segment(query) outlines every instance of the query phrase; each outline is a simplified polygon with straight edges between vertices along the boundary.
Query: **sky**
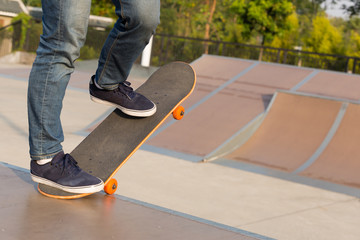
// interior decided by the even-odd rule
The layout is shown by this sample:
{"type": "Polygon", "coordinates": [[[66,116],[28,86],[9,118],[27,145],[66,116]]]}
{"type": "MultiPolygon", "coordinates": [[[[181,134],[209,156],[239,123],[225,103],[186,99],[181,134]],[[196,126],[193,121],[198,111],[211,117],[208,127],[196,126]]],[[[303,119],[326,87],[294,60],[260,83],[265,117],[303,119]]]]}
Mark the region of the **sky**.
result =
{"type": "MultiPolygon", "coordinates": [[[[350,5],[351,3],[351,2],[347,0],[343,0],[339,1],[339,3],[335,5],[332,5],[330,4],[331,0],[327,0],[327,3],[328,7],[327,11],[326,11],[329,16],[337,17],[341,17],[346,18],[348,17],[346,13],[343,12],[345,11],[341,9],[341,8],[343,4],[350,5]]],[[[323,5],[325,5],[324,3],[323,5]]]]}

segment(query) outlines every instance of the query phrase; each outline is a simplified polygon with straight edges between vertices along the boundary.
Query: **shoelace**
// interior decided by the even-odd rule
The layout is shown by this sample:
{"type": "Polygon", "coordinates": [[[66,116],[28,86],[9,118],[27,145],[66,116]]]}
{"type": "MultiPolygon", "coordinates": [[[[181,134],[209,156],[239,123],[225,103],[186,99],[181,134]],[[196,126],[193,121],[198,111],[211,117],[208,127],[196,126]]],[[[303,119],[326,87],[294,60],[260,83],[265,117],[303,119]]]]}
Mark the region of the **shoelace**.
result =
{"type": "Polygon", "coordinates": [[[127,81],[122,82],[124,83],[120,83],[118,88],[120,92],[127,96],[130,100],[135,96],[135,94],[132,87],[130,87],[131,85],[131,83],[127,81]]]}
{"type": "Polygon", "coordinates": [[[68,174],[74,174],[80,171],[80,167],[79,167],[77,162],[76,161],[71,155],[67,154],[66,153],[62,161],[63,162],[60,162],[59,166],[62,170],[61,174],[64,175],[65,173],[66,170],[68,174]]]}

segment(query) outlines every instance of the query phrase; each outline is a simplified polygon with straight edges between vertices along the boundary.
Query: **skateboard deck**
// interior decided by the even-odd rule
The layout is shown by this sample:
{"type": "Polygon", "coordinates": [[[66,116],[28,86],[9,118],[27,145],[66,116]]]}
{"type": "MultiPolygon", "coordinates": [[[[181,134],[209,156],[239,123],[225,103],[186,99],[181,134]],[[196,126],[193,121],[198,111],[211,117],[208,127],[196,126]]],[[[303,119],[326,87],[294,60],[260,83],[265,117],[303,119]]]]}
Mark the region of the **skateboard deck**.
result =
{"type": "MultiPolygon", "coordinates": [[[[166,119],[172,113],[180,118],[183,114],[183,109],[180,105],[192,92],[195,86],[196,80],[196,76],[195,72],[191,66],[182,62],[174,62],[166,65],[160,68],[141,86],[135,91],[142,94],[154,102],[157,106],[157,111],[153,116],[145,118],[132,117],[124,114],[120,110],[116,109],[99,125],[70,153],[78,163],[81,168],[91,174],[100,178],[104,181],[105,185],[104,191],[110,195],[116,191],[117,184],[113,176],[125,163],[155,131],[166,119]]],[[[41,184],[39,184],[38,189],[40,193],[49,197],[64,199],[74,199],[84,197],[91,194],[77,194],[65,192],[61,190],[41,184]]]]}

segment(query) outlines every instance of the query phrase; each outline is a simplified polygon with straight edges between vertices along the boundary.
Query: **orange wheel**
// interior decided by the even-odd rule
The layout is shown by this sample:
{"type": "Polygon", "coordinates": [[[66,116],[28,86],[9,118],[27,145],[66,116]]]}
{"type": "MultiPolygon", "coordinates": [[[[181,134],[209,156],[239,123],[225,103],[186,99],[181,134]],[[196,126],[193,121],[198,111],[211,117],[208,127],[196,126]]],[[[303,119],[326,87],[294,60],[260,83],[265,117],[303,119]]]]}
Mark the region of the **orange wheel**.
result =
{"type": "Polygon", "coordinates": [[[117,181],[116,179],[112,179],[105,185],[104,189],[105,193],[109,194],[110,195],[114,194],[117,189],[117,181]]]}
{"type": "Polygon", "coordinates": [[[179,106],[173,111],[173,115],[174,119],[179,120],[181,120],[183,117],[185,113],[185,110],[183,106],[179,106]]]}

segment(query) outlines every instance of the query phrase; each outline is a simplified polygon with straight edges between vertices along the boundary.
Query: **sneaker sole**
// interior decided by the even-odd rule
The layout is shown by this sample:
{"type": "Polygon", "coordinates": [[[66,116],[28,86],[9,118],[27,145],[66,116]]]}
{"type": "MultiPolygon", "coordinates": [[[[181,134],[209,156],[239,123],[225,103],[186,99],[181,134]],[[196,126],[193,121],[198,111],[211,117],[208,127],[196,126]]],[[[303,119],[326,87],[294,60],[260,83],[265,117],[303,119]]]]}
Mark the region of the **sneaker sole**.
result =
{"type": "Polygon", "coordinates": [[[66,192],[78,194],[89,193],[91,193],[89,194],[99,192],[104,189],[104,184],[102,180],[100,181],[102,182],[96,185],[87,186],[79,187],[70,187],[61,185],[54,182],[50,180],[39,177],[32,174],[31,173],[31,177],[33,181],[38,183],[53,187],[61,190],[66,192]]]}
{"type": "Polygon", "coordinates": [[[122,111],[124,113],[130,116],[139,117],[149,117],[155,114],[157,109],[155,103],[153,108],[149,110],[138,110],[128,109],[126,108],[111,102],[106,101],[95,97],[91,95],[90,96],[91,100],[97,103],[115,107],[122,111]]]}

